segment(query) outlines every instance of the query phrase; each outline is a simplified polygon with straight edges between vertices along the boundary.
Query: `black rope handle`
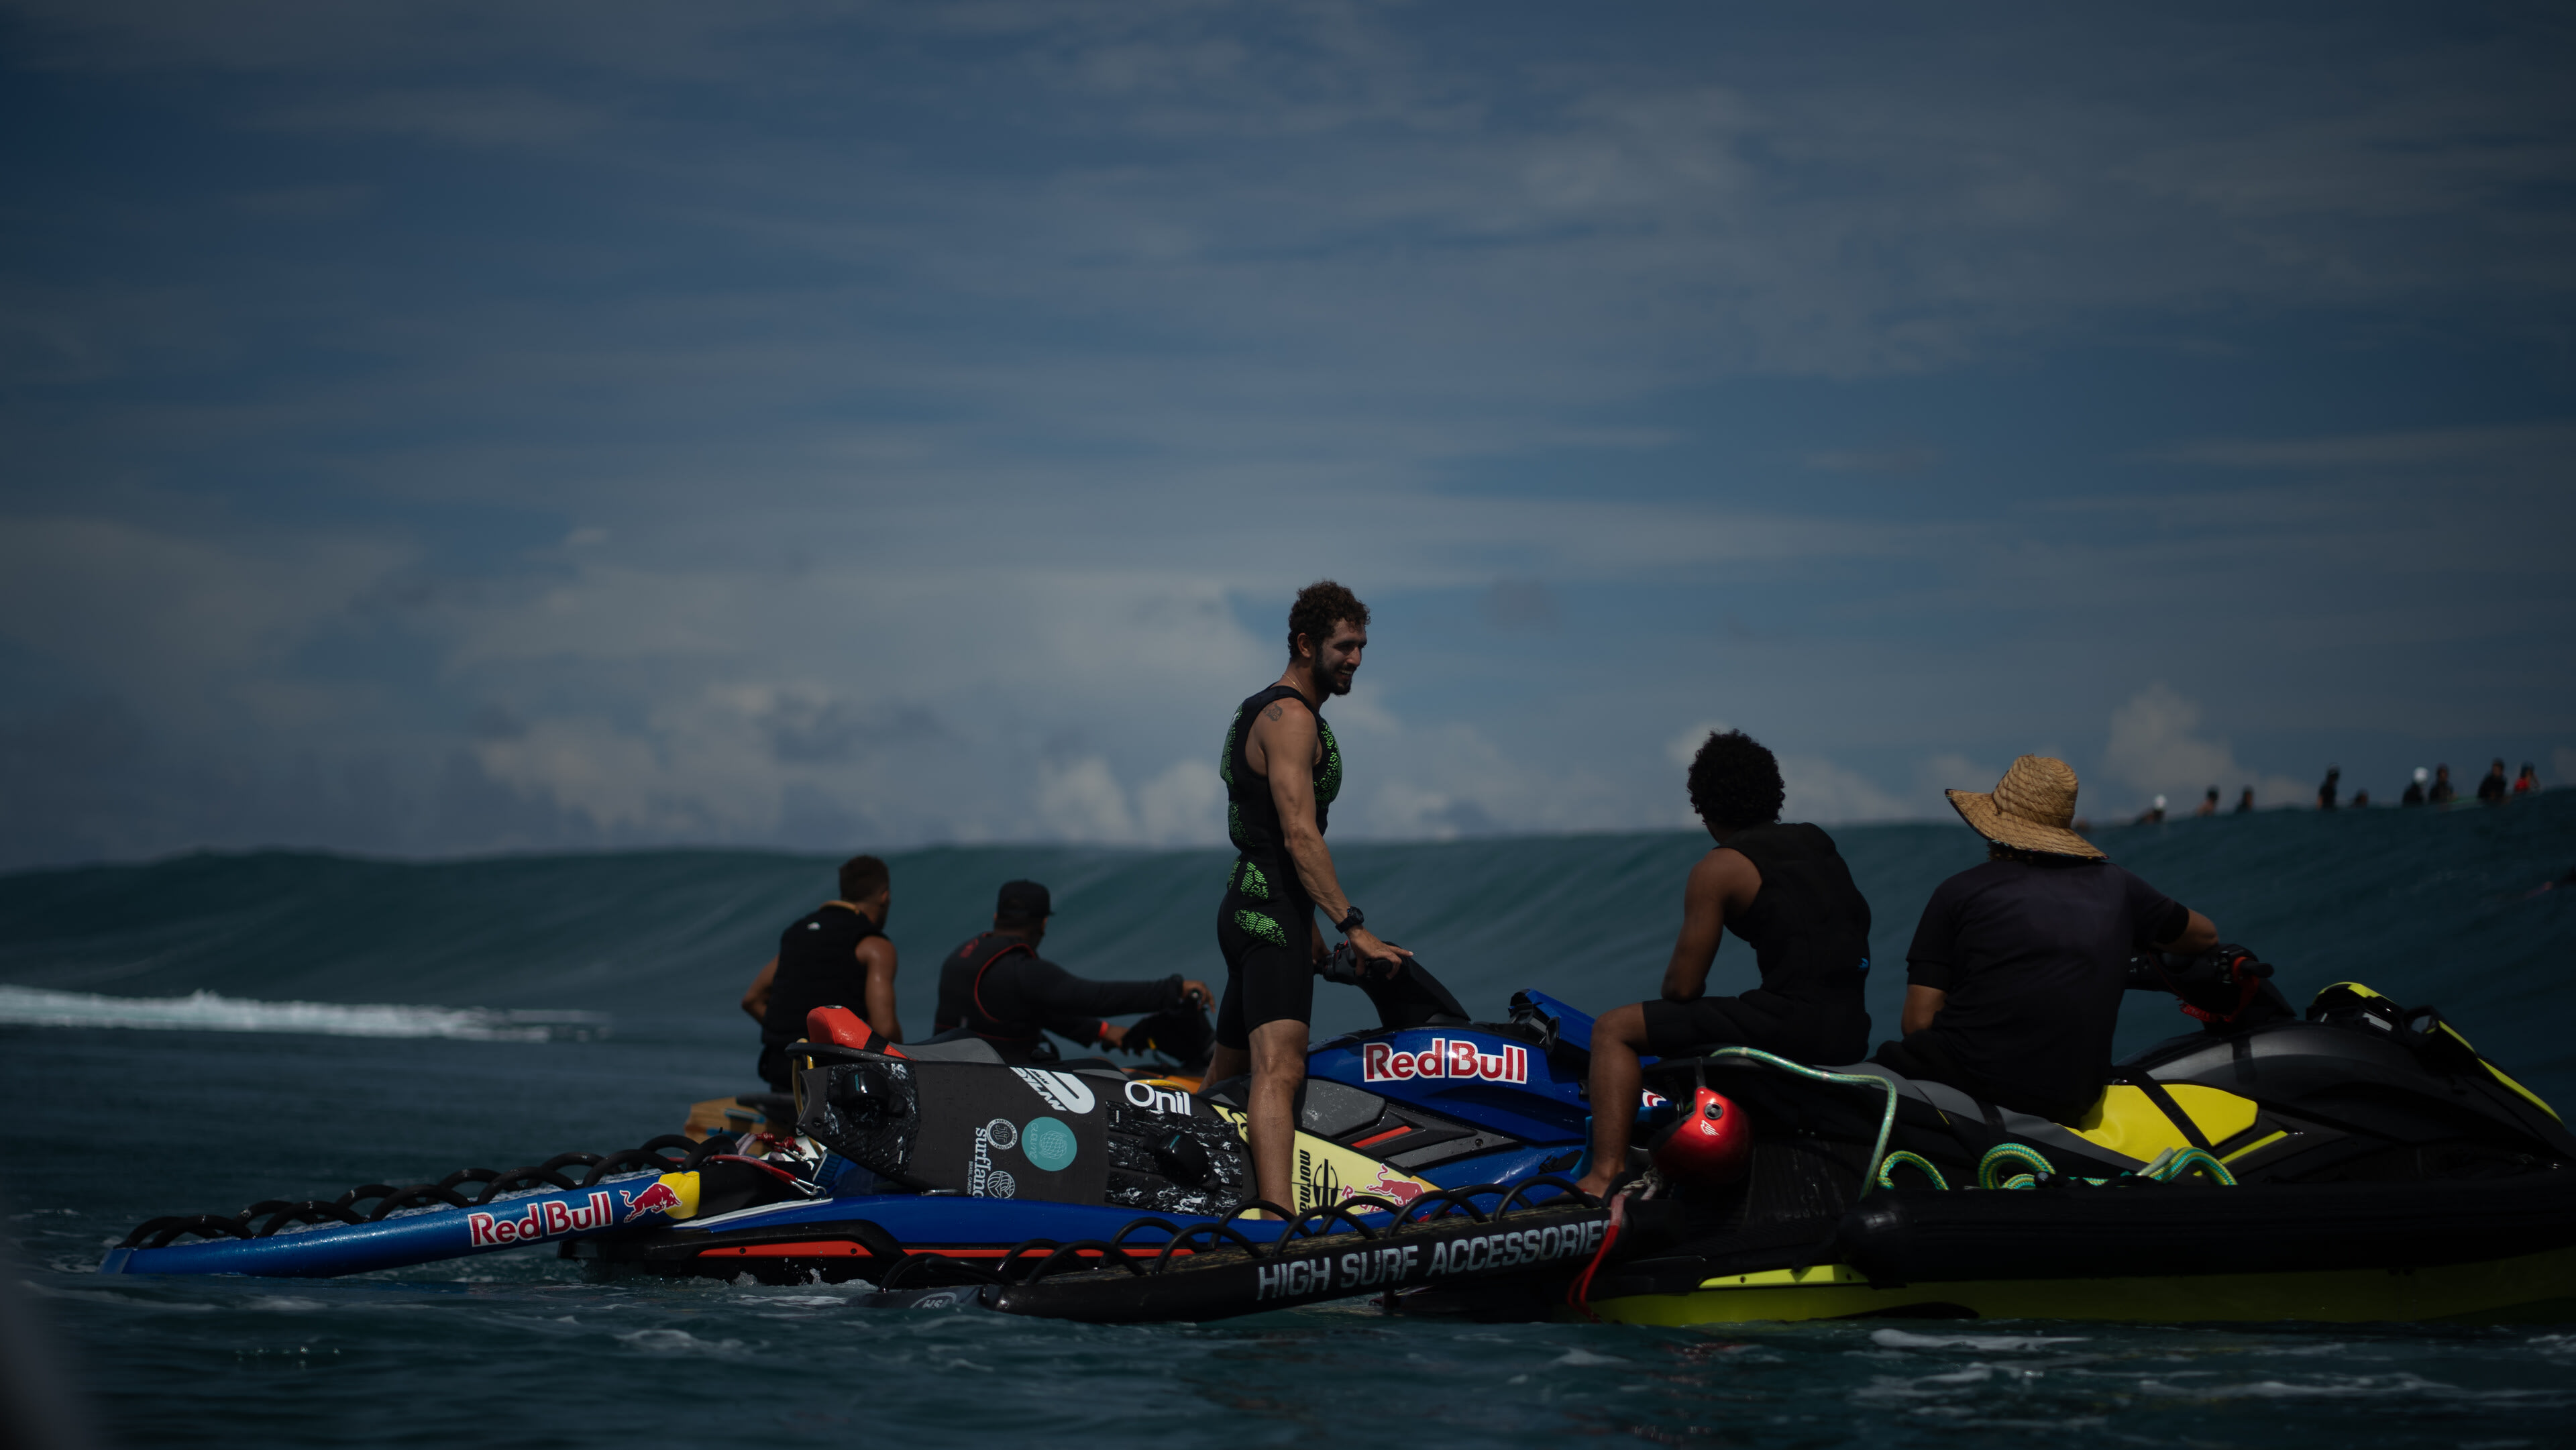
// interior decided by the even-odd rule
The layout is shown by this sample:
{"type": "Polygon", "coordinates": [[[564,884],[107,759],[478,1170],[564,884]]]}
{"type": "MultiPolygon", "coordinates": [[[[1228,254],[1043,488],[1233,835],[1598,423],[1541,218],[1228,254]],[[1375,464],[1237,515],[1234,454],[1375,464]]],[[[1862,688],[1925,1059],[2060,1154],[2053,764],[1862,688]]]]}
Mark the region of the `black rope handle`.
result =
{"type": "Polygon", "coordinates": [[[1260,1245],[1234,1228],[1229,1220],[1193,1225],[1179,1231],[1164,1244],[1153,1263],[1153,1272],[1160,1273],[1166,1269],[1172,1255],[1186,1243],[1203,1236],[1210,1240],[1210,1249],[1216,1248],[1219,1240],[1230,1240],[1244,1249],[1250,1257],[1260,1257],[1260,1245]]]}
{"type": "Polygon", "coordinates": [[[1575,1184],[1559,1176],[1550,1174],[1537,1176],[1523,1181],[1511,1189],[1497,1206],[1495,1211],[1498,1216],[1511,1210],[1515,1203],[1528,1208],[1536,1208],[1545,1206],[1522,1197],[1528,1190],[1538,1187],[1550,1187],[1559,1189],[1585,1207],[1603,1207],[1602,1201],[1584,1192],[1575,1184]]]}
{"type": "Polygon", "coordinates": [[[1083,1268],[1078,1256],[1086,1250],[1099,1253],[1101,1262],[1090,1268],[1107,1268],[1112,1257],[1133,1276],[1141,1277],[1147,1274],[1123,1248],[1104,1240],[1088,1239],[1065,1244],[1057,1248],[1028,1272],[1020,1282],[1033,1282],[1054,1272],[1057,1261],[1072,1257],[1075,1269],[1083,1268]]]}
{"type": "Polygon", "coordinates": [[[1436,1190],[1421,1194],[1406,1204],[1394,1227],[1399,1228],[1410,1222],[1431,1222],[1462,1210],[1476,1223],[1490,1222],[1488,1215],[1475,1207],[1471,1197],[1484,1193],[1503,1194],[1506,1190],[1500,1184],[1485,1184],[1451,1189],[1436,1190]],[[1416,1219],[1413,1214],[1427,1204],[1442,1204],[1440,1212],[1423,1219],[1416,1219]]]}
{"type": "Polygon", "coordinates": [[[1301,1233],[1310,1220],[1321,1219],[1326,1225],[1338,1221],[1357,1231],[1364,1240],[1374,1238],[1375,1234],[1345,1202],[1315,1206],[1296,1216],[1283,1230],[1278,1241],[1280,1253],[1284,1251],[1291,1240],[1303,1237],[1329,1237],[1333,1231],[1329,1227],[1317,1233],[1301,1233]]]}

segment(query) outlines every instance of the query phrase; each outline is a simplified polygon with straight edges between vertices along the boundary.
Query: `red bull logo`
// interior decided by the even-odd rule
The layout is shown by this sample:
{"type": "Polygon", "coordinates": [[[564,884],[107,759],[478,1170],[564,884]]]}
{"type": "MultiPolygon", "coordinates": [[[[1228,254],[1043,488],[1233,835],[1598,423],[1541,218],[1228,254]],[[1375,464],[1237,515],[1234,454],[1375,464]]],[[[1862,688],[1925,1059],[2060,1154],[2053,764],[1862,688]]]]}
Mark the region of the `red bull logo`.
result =
{"type": "Polygon", "coordinates": [[[658,1180],[639,1191],[595,1189],[578,1198],[559,1196],[531,1199],[502,1212],[478,1211],[466,1215],[470,1248],[501,1247],[608,1228],[649,1213],[686,1217],[690,1204],[668,1181],[658,1180]]]}
{"type": "Polygon", "coordinates": [[[1344,1190],[1343,1198],[1365,1195],[1385,1198],[1400,1205],[1409,1203],[1426,1191],[1423,1183],[1388,1166],[1378,1164],[1373,1182],[1344,1190]]]}
{"type": "Polygon", "coordinates": [[[513,1216],[477,1211],[467,1215],[470,1247],[497,1247],[607,1227],[619,1221],[608,1191],[593,1191],[577,1204],[557,1198],[530,1201],[522,1212],[513,1216]]]}
{"type": "Polygon", "coordinates": [[[657,1180],[653,1185],[631,1196],[620,1189],[619,1197],[625,1201],[623,1218],[630,1219],[645,1213],[660,1212],[666,1214],[685,1207],[681,1196],[666,1182],[657,1180]]]}
{"type": "Polygon", "coordinates": [[[1488,1053],[1472,1040],[1433,1038],[1428,1046],[1416,1052],[1400,1051],[1385,1043],[1371,1043],[1363,1046],[1363,1080],[1373,1082],[1442,1078],[1524,1084],[1528,1082],[1528,1056],[1526,1048],[1506,1045],[1488,1053]]]}

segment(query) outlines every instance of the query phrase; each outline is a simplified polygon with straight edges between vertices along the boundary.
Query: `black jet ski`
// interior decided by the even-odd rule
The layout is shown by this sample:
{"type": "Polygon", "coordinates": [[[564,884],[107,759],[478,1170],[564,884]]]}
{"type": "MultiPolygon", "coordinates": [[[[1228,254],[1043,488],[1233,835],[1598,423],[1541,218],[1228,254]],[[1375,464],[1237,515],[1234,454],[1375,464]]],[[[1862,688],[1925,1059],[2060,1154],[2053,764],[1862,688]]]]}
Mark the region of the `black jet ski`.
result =
{"type": "Polygon", "coordinates": [[[2120,1061],[2101,1100],[2074,1125],[2032,1118],[1867,1064],[1823,1072],[1738,1049],[1648,1067],[1648,1084],[1684,1105],[1710,1090],[1751,1128],[1751,1151],[1736,1173],[1648,1179],[1619,1201],[1614,1243],[1569,1289],[1568,1310],[1602,1319],[1662,1324],[1866,1316],[2041,1317],[2138,1321],[2576,1319],[2576,1141],[2547,1103],[2487,1061],[2431,1007],[2408,1009],[2357,982],[2331,985],[2295,1013],[2248,952],[2227,946],[2187,964],[2143,957],[2133,968],[2132,987],[2175,992],[2201,1027],[2120,1061]]]}

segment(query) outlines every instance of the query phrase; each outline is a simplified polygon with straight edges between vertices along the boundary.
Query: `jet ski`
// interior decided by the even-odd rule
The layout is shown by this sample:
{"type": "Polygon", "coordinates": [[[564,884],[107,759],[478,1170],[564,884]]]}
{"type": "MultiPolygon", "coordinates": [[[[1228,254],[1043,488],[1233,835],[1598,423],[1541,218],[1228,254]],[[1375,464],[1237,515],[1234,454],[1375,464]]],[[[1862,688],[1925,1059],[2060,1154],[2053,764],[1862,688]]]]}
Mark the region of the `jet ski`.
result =
{"type": "MultiPolygon", "coordinates": [[[[1614,1246],[1570,1288],[1569,1309],[1598,1319],[1671,1325],[1839,1317],[2038,1317],[2135,1321],[2576,1319],[2576,1142],[2549,1104],[2487,1060],[2432,1007],[2408,1008],[2357,982],[2331,984],[2295,1013],[2250,952],[2225,946],[2187,964],[2146,956],[2133,965],[2132,988],[2173,992],[2200,1027],[2124,1059],[2095,1107],[2073,1125],[2023,1115],[1870,1065],[1820,1071],[1738,1048],[1649,1066],[1646,1081],[1681,1106],[1644,1181],[1617,1202],[1614,1246]]],[[[1558,1019],[1559,1039],[1576,1038],[1589,1024],[1558,1019]]]]}
{"type": "Polygon", "coordinates": [[[1386,1294],[1390,1306],[1676,1324],[1873,1315],[2161,1320],[2512,1318],[2576,1315],[2576,1142],[2548,1105],[2482,1057],[2441,1015],[2341,982],[2295,1012],[2251,953],[2224,947],[2187,963],[2141,958],[2131,985],[2178,996],[2198,1027],[2121,1062],[2095,1108],[2073,1125],[2034,1118],[1872,1065],[1820,1069],[1740,1047],[1647,1064],[1637,1179],[1606,1206],[1572,1192],[1589,1137],[1589,1016],[1539,991],[1516,994],[1505,1022],[1476,1022],[1417,960],[1390,978],[1342,960],[1328,973],[1369,993],[1381,1025],[1314,1045],[1299,1109],[1294,1202],[1255,1204],[1241,1132],[1243,1087],[1086,1061],[1014,1065],[976,1041],[898,1047],[872,1040],[854,1013],[820,1009],[795,1048],[794,1094],[745,1102],[761,1118],[624,1152],[399,1189],[373,1184],[335,1203],[259,1204],[237,1216],[152,1220],[108,1256],[105,1272],[338,1274],[544,1242],[599,1272],[871,1283],[884,1303],[980,1302],[998,1310],[1093,1320],[1206,1319],[1351,1295],[1386,1294]]]}
{"type": "Polygon", "coordinates": [[[1561,1176],[1580,1162],[1589,1121],[1581,1059],[1549,1056],[1541,1029],[1522,1021],[1477,1024],[1418,960],[1388,976],[1343,956],[1324,973],[1366,991],[1378,1008],[1380,1028],[1316,1045],[1300,1099],[1292,1202],[1253,1201],[1241,1082],[1209,1085],[1165,1067],[1123,1070],[1103,1060],[1009,1063],[979,1038],[902,1047],[875,1040],[855,1012],[818,1008],[791,1054],[795,1092],[696,1105],[691,1130],[612,1155],[567,1154],[524,1169],[468,1169],[434,1184],[362,1186],[335,1200],[259,1202],[237,1214],[156,1218],[108,1254],[102,1272],[326,1276],[388,1269],[542,1243],[599,1271],[802,1283],[862,1280],[908,1294],[996,1288],[1092,1265],[1152,1262],[1156,1291],[1098,1308],[1106,1317],[1207,1317],[1373,1289],[1492,1276],[1597,1251],[1607,1212],[1577,1199],[1561,1176]]]}

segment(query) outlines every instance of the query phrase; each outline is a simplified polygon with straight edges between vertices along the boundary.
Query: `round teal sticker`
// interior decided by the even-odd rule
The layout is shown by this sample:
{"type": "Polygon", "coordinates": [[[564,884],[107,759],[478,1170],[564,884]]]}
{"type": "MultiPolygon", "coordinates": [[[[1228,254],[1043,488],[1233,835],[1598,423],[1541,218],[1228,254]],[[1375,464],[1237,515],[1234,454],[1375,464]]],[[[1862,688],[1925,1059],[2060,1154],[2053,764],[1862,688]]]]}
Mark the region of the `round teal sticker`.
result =
{"type": "Polygon", "coordinates": [[[1054,1117],[1039,1117],[1029,1121],[1021,1132],[1021,1150],[1031,1163],[1045,1171],[1061,1171],[1073,1162],[1079,1150],[1074,1132],[1065,1124],[1054,1117]]]}

